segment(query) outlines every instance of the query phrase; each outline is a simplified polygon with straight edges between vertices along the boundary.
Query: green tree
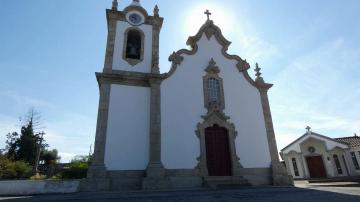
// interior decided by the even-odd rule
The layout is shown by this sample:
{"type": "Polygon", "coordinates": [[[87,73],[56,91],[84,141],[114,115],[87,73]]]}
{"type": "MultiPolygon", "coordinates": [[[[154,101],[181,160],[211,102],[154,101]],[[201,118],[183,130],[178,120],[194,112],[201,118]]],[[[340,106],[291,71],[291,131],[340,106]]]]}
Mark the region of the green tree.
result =
{"type": "Polygon", "coordinates": [[[59,156],[58,155],[58,151],[56,149],[50,150],[46,150],[46,149],[42,151],[40,156],[40,160],[45,162],[43,163],[48,166],[56,164],[61,157],[59,156]]]}
{"type": "Polygon", "coordinates": [[[21,128],[21,133],[19,134],[15,132],[7,134],[6,149],[6,157],[12,160],[18,161],[20,160],[30,164],[34,166],[36,158],[39,144],[42,149],[48,147],[48,146],[43,139],[41,133],[34,133],[34,126],[38,126],[39,122],[39,118],[33,110],[31,110],[22,127],[21,128]],[[42,144],[40,145],[40,141],[42,144]]]}

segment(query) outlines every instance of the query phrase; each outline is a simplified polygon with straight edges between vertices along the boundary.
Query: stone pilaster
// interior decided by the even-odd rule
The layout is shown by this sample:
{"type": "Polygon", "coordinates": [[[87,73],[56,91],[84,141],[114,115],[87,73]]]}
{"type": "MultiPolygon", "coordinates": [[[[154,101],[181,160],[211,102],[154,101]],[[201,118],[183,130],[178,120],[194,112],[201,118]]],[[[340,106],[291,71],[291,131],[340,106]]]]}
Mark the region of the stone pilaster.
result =
{"type": "Polygon", "coordinates": [[[162,177],[164,174],[164,169],[161,160],[161,111],[160,107],[161,107],[160,89],[161,79],[150,79],[151,100],[150,103],[150,140],[149,163],[147,171],[147,176],[158,176],[162,177]]]}
{"type": "Polygon", "coordinates": [[[100,90],[100,94],[98,114],[96,133],[95,142],[94,152],[92,161],[92,165],[90,166],[88,174],[88,178],[105,178],[106,176],[106,168],[104,162],[105,155],[106,137],[107,126],[109,106],[110,90],[110,84],[108,83],[100,83],[99,86],[100,90]]]}
{"type": "Polygon", "coordinates": [[[280,163],[278,153],[275,136],[272,119],[267,91],[274,85],[265,83],[261,78],[256,81],[256,85],[260,93],[262,106],[266,129],[269,148],[271,159],[271,164],[273,180],[273,185],[281,186],[288,185],[293,185],[293,181],[292,176],[288,174],[284,165],[280,163]]]}
{"type": "Polygon", "coordinates": [[[107,44],[106,49],[105,58],[105,62],[103,72],[111,72],[112,68],[114,51],[115,42],[116,30],[116,10],[107,10],[107,14],[108,30],[107,44]]]}
{"type": "Polygon", "coordinates": [[[165,177],[165,170],[163,165],[161,161],[161,102],[160,89],[161,79],[150,79],[151,96],[150,107],[150,127],[149,158],[149,163],[146,172],[146,179],[145,177],[142,184],[142,188],[146,190],[152,190],[163,189],[168,188],[169,184],[165,177]]]}
{"type": "Polygon", "coordinates": [[[152,64],[151,73],[158,74],[160,73],[159,66],[159,38],[162,21],[159,17],[158,15],[154,17],[153,21],[153,25],[152,42],[152,64]]]}
{"type": "Polygon", "coordinates": [[[104,162],[105,154],[106,138],[106,134],[108,118],[109,104],[110,92],[110,88],[111,88],[109,83],[99,83],[100,92],[100,96],[99,103],[97,124],[95,142],[95,147],[92,162],[88,170],[87,177],[88,178],[81,181],[81,191],[106,191],[110,189],[110,181],[107,177],[107,170],[104,162]]]}

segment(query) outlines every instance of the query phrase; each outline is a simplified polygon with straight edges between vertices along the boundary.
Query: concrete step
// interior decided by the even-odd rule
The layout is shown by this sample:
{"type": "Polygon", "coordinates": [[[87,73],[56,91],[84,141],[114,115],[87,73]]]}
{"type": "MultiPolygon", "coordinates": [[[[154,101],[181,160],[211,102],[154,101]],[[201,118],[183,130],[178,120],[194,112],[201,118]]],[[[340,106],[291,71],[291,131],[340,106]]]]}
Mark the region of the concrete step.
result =
{"type": "Polygon", "coordinates": [[[347,176],[345,177],[341,177],[329,178],[309,179],[308,182],[311,183],[325,183],[330,182],[328,183],[335,182],[360,182],[360,177],[356,176],[347,176]]]}
{"type": "Polygon", "coordinates": [[[206,187],[209,187],[215,189],[226,189],[237,188],[246,186],[250,186],[250,184],[246,179],[241,176],[210,176],[204,178],[204,183],[206,187]]]}

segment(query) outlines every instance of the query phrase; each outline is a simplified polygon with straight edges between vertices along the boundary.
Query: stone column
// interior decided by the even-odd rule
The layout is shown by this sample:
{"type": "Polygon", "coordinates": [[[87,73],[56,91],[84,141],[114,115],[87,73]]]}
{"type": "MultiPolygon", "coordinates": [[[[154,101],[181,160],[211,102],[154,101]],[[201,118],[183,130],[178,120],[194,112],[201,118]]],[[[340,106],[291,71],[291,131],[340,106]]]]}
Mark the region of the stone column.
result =
{"type": "Polygon", "coordinates": [[[266,129],[269,148],[271,159],[271,163],[273,179],[273,184],[276,185],[293,185],[293,181],[292,176],[288,174],[286,169],[284,165],[280,163],[278,153],[275,136],[270,108],[267,91],[272,87],[272,84],[268,84],[263,81],[261,78],[256,81],[256,85],[260,93],[262,106],[266,129]]]}
{"type": "Polygon", "coordinates": [[[108,117],[109,106],[110,90],[110,83],[100,83],[99,85],[100,91],[100,95],[98,113],[97,125],[96,132],[94,152],[92,162],[92,164],[89,169],[88,174],[88,178],[106,178],[106,168],[104,162],[105,155],[106,137],[108,117]]]}

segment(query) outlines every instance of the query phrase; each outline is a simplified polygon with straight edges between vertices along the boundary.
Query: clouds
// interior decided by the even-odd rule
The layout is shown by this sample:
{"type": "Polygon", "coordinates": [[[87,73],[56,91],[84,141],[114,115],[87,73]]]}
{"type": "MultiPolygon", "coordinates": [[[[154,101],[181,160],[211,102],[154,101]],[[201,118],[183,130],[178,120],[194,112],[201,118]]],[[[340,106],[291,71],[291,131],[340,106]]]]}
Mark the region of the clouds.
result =
{"type": "Polygon", "coordinates": [[[355,101],[360,99],[360,83],[356,80],[360,75],[359,69],[360,63],[359,59],[360,51],[347,45],[346,41],[343,37],[338,37],[326,42],[302,55],[300,55],[278,73],[275,79],[276,88],[272,89],[271,96],[272,109],[276,129],[279,149],[281,148],[296,138],[304,133],[306,125],[311,125],[314,131],[331,137],[346,136],[351,136],[355,132],[360,131],[360,119],[358,115],[360,104],[355,101]]]}
{"type": "Polygon", "coordinates": [[[88,155],[90,144],[93,144],[93,140],[95,136],[96,117],[88,117],[79,113],[67,110],[58,105],[53,104],[46,101],[30,97],[20,95],[19,93],[12,91],[2,91],[0,94],[0,98],[2,106],[11,105],[12,110],[8,112],[2,111],[0,113],[0,149],[5,147],[6,134],[15,131],[20,131],[20,123],[18,117],[23,116],[31,106],[32,107],[41,112],[42,124],[44,128],[40,129],[45,131],[45,139],[52,149],[53,148],[58,149],[62,162],[68,162],[76,155],[88,155]],[[11,117],[15,114],[15,117],[11,117]]]}

